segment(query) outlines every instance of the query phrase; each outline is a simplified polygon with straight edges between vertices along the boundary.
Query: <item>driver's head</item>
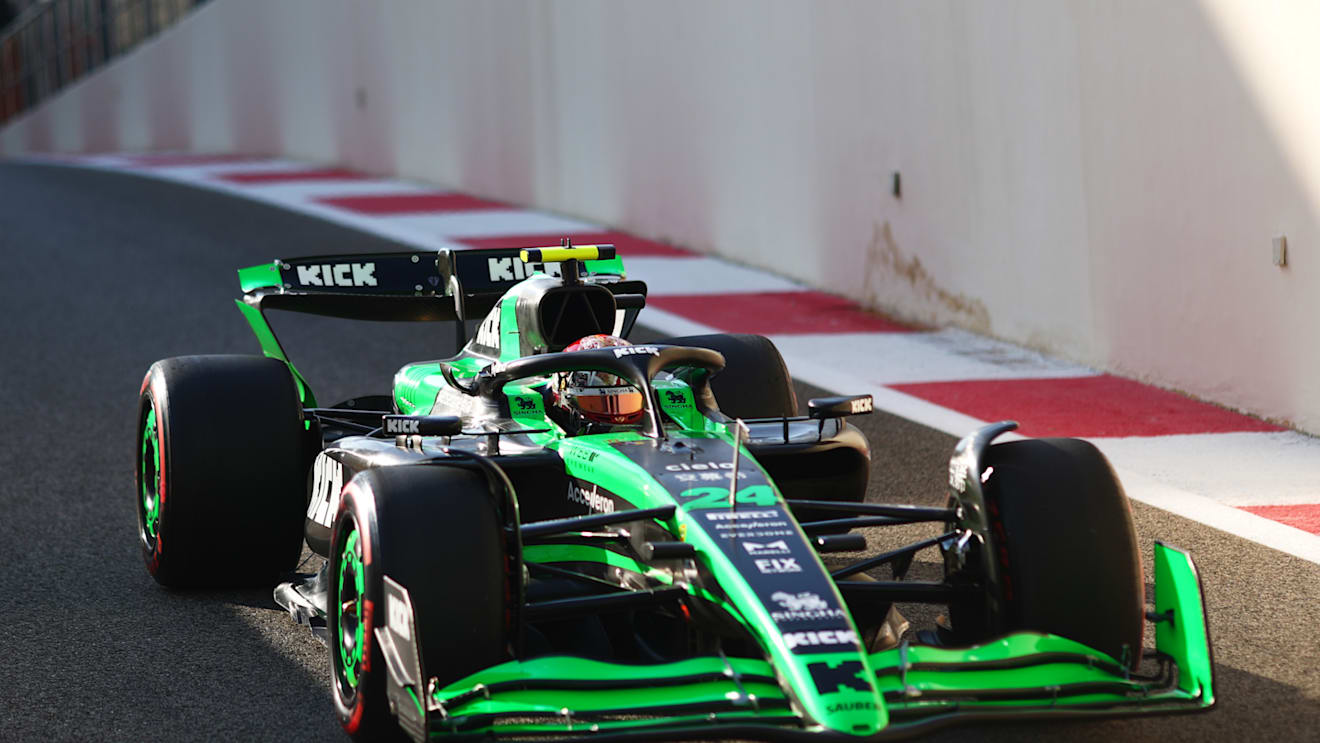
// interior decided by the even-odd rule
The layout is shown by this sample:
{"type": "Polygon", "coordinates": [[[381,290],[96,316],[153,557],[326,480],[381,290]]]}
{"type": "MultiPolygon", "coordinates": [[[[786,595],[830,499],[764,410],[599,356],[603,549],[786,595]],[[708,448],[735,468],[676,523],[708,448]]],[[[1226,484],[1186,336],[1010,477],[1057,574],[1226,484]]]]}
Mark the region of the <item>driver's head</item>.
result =
{"type": "MultiPolygon", "coordinates": [[[[643,396],[640,391],[615,375],[596,371],[579,371],[575,372],[562,372],[555,375],[554,386],[555,403],[571,414],[592,423],[611,424],[631,424],[640,420],[643,410],[643,396]]],[[[598,334],[585,337],[564,348],[565,352],[631,345],[628,341],[611,335],[598,334]]]]}

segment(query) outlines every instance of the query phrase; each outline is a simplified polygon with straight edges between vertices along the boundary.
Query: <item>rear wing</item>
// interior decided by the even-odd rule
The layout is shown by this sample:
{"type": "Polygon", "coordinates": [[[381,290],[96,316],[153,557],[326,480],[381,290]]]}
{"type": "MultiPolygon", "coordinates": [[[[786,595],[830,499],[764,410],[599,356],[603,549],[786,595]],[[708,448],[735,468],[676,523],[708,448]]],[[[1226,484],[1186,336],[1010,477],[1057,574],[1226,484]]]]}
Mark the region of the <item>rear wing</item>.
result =
{"type": "MultiPolygon", "coordinates": [[[[235,302],[254,332],[266,356],[282,360],[291,368],[305,406],[315,406],[315,399],[300,372],[289,361],[263,313],[272,309],[370,321],[458,321],[458,347],[466,342],[466,321],[481,320],[514,285],[538,272],[557,276],[563,263],[523,262],[520,248],[491,248],[484,249],[348,254],[283,259],[238,270],[243,297],[235,302]]],[[[573,247],[596,248],[603,259],[571,262],[581,277],[589,277],[615,294],[646,295],[645,283],[625,280],[624,264],[610,245],[573,247]]]]}
{"type": "MultiPolygon", "coordinates": [[[[560,263],[522,262],[519,247],[463,250],[442,250],[437,253],[407,252],[320,256],[277,260],[270,263],[238,270],[244,303],[262,311],[276,309],[355,319],[386,321],[460,321],[481,319],[513,285],[538,272],[558,275],[560,263]]],[[[617,277],[615,284],[626,278],[621,257],[578,262],[581,276],[617,277]]],[[[613,253],[613,245],[574,247],[606,249],[613,253]]],[[[629,293],[635,293],[636,287],[627,286],[629,293]]]]}

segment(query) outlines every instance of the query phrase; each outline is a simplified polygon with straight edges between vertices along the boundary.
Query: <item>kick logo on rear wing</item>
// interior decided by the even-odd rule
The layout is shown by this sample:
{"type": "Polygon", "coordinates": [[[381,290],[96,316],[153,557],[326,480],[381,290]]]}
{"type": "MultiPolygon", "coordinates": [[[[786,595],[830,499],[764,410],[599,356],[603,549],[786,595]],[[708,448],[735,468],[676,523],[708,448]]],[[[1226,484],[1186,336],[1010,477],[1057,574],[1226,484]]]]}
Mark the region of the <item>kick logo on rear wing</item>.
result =
{"type": "MultiPolygon", "coordinates": [[[[466,294],[501,294],[510,287],[538,272],[559,277],[562,263],[521,260],[521,247],[464,250],[442,250],[437,253],[414,252],[326,255],[283,259],[239,270],[240,282],[245,293],[261,289],[382,295],[452,295],[456,290],[466,294]]],[[[608,259],[579,261],[579,275],[600,274],[624,277],[623,260],[614,256],[608,259]]],[[[612,254],[613,246],[581,246],[601,249],[601,254],[612,254]]]]}
{"type": "MultiPolygon", "coordinates": [[[[552,260],[523,260],[522,253],[526,250],[530,253],[529,258],[541,258],[541,253],[551,249],[493,248],[462,251],[441,251],[436,263],[443,277],[455,276],[465,293],[503,292],[515,284],[537,273],[560,277],[563,263],[552,260]]],[[[579,276],[598,274],[624,276],[623,262],[619,257],[597,260],[577,261],[579,276]]],[[[607,248],[613,251],[613,245],[575,246],[581,249],[596,248],[603,252],[607,248]]]]}

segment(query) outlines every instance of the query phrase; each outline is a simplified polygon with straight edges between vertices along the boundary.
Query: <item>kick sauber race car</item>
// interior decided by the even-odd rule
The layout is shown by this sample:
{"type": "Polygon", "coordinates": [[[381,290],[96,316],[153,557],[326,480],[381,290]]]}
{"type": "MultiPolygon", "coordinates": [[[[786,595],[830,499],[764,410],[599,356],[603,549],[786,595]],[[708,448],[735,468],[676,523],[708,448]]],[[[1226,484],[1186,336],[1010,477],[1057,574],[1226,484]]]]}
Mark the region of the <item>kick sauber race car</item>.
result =
{"type": "Polygon", "coordinates": [[[758,335],[705,335],[632,345],[625,341],[646,301],[645,283],[628,280],[612,246],[573,246],[294,258],[240,270],[243,312],[265,355],[176,357],[153,364],[142,385],[138,433],[138,532],[150,575],[168,587],[276,584],[275,600],[329,646],[333,702],[345,731],[359,739],[407,735],[415,740],[553,736],[616,739],[876,740],[904,737],[953,722],[1122,715],[1207,709],[1214,704],[1210,647],[1198,574],[1185,552],[1155,543],[1153,605],[1149,608],[1128,502],[1107,461],[1092,445],[1071,438],[993,442],[1016,424],[993,424],[962,439],[952,455],[945,508],[865,502],[870,454],[866,439],[846,418],[872,412],[869,395],[812,399],[801,417],[789,375],[774,345],[758,335]],[[369,320],[451,321],[460,339],[455,356],[403,366],[389,391],[322,406],[281,347],[264,314],[271,308],[369,320]],[[932,537],[875,555],[857,528],[928,523],[932,537]],[[938,604],[934,627],[911,633],[894,605],[938,604]],[[940,580],[908,578],[915,555],[928,549],[943,560],[940,580]],[[305,545],[324,561],[314,573],[294,573],[305,545]],[[1146,623],[1154,625],[1154,648],[1143,645],[1146,623]]]}

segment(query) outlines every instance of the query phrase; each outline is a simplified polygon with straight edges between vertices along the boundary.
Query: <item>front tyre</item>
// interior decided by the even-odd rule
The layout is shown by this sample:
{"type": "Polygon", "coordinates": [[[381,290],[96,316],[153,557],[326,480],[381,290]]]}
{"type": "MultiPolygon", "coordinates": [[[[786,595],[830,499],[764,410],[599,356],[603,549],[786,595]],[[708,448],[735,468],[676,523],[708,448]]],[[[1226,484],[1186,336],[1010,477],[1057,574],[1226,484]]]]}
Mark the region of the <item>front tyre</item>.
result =
{"type": "Polygon", "coordinates": [[[355,740],[376,740],[399,735],[399,730],[389,708],[386,689],[387,665],[374,632],[386,624],[389,608],[383,604],[387,576],[406,590],[413,608],[423,682],[436,677],[441,686],[509,658],[512,580],[520,579],[521,570],[508,555],[505,532],[483,474],[451,466],[399,466],[371,470],[358,474],[344,489],[331,538],[328,630],[334,703],[342,727],[355,740]]]}
{"type": "Polygon", "coordinates": [[[999,632],[1028,631],[1047,632],[1081,642],[1133,667],[1140,661],[1144,626],[1144,579],[1129,502],[1105,456],[1089,442],[1076,439],[1056,438],[1000,443],[987,448],[982,466],[986,476],[985,496],[994,553],[981,558],[994,560],[1000,578],[997,597],[990,597],[1002,607],[999,622],[992,620],[983,602],[967,602],[950,606],[954,632],[960,641],[979,642],[999,632]]]}
{"type": "Polygon", "coordinates": [[[151,366],[140,388],[136,445],[136,505],[140,546],[147,569],[157,582],[168,587],[267,585],[294,567],[301,552],[305,497],[303,461],[304,431],[301,403],[288,367],[278,360],[252,356],[191,356],[161,360],[151,366]]]}

